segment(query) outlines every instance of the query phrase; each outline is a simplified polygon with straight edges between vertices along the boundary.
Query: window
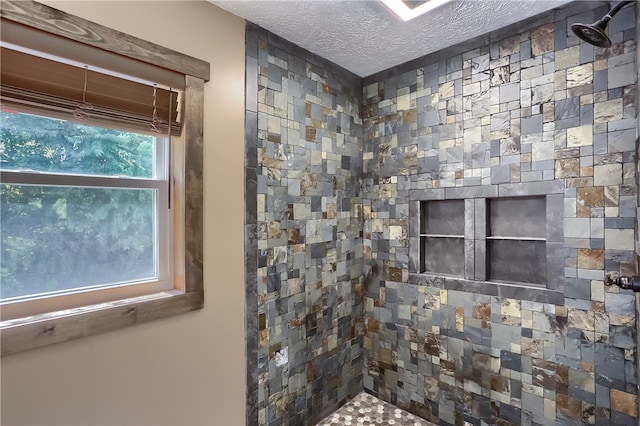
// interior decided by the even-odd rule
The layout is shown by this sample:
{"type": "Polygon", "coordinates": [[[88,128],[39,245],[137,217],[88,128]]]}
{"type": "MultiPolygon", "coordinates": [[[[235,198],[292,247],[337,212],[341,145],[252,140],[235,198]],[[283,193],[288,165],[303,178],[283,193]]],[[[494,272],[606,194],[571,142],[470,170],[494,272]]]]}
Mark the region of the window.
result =
{"type": "Polygon", "coordinates": [[[209,79],[209,64],[34,2],[6,1],[12,7],[3,7],[2,38],[0,135],[0,233],[2,256],[0,263],[2,318],[0,325],[3,355],[197,309],[203,306],[202,257],[202,143],[204,82],[209,79]]]}
{"type": "MultiPolygon", "coordinates": [[[[464,289],[473,286],[474,290],[497,294],[497,286],[510,286],[501,290],[503,295],[511,293],[516,285],[555,291],[562,287],[563,281],[564,252],[563,247],[563,211],[564,205],[561,182],[543,182],[497,185],[466,188],[450,188],[413,191],[410,205],[409,282],[444,286],[451,289],[464,289]]],[[[559,299],[561,292],[549,296],[551,300],[559,299]]]]}
{"type": "Polygon", "coordinates": [[[93,301],[101,301],[171,289],[171,211],[168,200],[167,138],[93,126],[28,114],[2,111],[0,115],[0,167],[2,171],[2,184],[0,188],[0,258],[2,319],[11,319],[50,311],[52,304],[62,308],[93,301]],[[98,291],[100,296],[87,294],[98,291]]]}

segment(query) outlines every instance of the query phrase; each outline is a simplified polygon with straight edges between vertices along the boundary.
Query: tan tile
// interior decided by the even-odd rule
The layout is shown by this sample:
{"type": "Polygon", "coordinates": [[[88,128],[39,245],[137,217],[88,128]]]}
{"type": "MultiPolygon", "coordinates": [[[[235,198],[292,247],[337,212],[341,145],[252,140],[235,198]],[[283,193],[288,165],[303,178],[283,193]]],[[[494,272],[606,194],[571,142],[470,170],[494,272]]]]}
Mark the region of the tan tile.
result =
{"type": "Polygon", "coordinates": [[[506,378],[501,375],[493,374],[491,377],[491,390],[500,393],[505,393],[509,392],[509,382],[506,378]]]}
{"type": "Polygon", "coordinates": [[[555,420],[556,418],[556,401],[546,398],[544,398],[544,417],[549,419],[551,420],[555,420]]]}
{"type": "Polygon", "coordinates": [[[590,125],[582,125],[584,126],[568,128],[567,131],[567,147],[588,146],[593,145],[593,127],[590,125]]]}
{"type": "Polygon", "coordinates": [[[578,97],[592,93],[593,89],[593,85],[589,81],[588,83],[581,85],[577,87],[568,88],[567,91],[567,97],[570,98],[574,97],[578,97]]]}
{"type": "Polygon", "coordinates": [[[456,331],[461,332],[465,331],[464,330],[464,307],[457,307],[456,310],[456,331]]]}
{"type": "Polygon", "coordinates": [[[554,50],[554,35],[552,31],[543,35],[539,37],[533,38],[531,41],[531,46],[533,55],[538,56],[550,52],[554,50]]]}
{"type": "Polygon", "coordinates": [[[594,176],[593,181],[594,185],[601,186],[609,186],[618,185],[622,184],[622,164],[605,164],[603,165],[598,165],[594,166],[594,176]]]}
{"type": "Polygon", "coordinates": [[[316,130],[314,127],[310,126],[306,126],[306,128],[305,139],[309,141],[315,141],[316,137],[316,130]]]}
{"type": "Polygon", "coordinates": [[[592,62],[584,65],[574,67],[567,69],[567,88],[569,89],[593,83],[593,69],[592,62]]]}
{"type": "Polygon", "coordinates": [[[546,35],[555,33],[554,32],[554,27],[553,23],[549,23],[536,28],[531,31],[531,37],[532,39],[540,37],[546,35]]]}
{"type": "Polygon", "coordinates": [[[555,161],[555,177],[558,178],[576,177],[580,176],[580,166],[578,158],[571,158],[567,159],[560,159],[555,161]]]}
{"type": "Polygon", "coordinates": [[[521,317],[521,304],[519,300],[506,298],[502,300],[501,307],[501,316],[521,317]]]}
{"type": "Polygon", "coordinates": [[[625,414],[632,417],[637,418],[637,396],[633,394],[628,393],[615,389],[610,389],[610,397],[611,409],[625,414]]]}
{"type": "Polygon", "coordinates": [[[587,187],[577,188],[576,195],[577,217],[590,217],[591,208],[596,207],[604,207],[604,191],[603,187],[600,186],[596,187],[587,187]]]}
{"type": "Polygon", "coordinates": [[[524,355],[529,356],[533,358],[542,358],[543,354],[543,343],[541,340],[533,339],[522,337],[521,350],[521,354],[524,355]]]}
{"type": "Polygon", "coordinates": [[[417,123],[417,113],[415,107],[404,112],[403,116],[402,121],[405,124],[412,124],[417,123]]]}
{"type": "Polygon", "coordinates": [[[520,37],[518,35],[507,38],[501,41],[500,46],[500,57],[511,55],[520,51],[520,37]]]}
{"type": "Polygon", "coordinates": [[[439,97],[443,99],[451,97],[454,95],[454,84],[453,80],[448,82],[444,83],[439,86],[439,97]]]}
{"type": "Polygon", "coordinates": [[[282,235],[282,231],[280,222],[272,221],[273,222],[269,222],[267,226],[267,230],[268,238],[280,238],[282,235]]]}
{"type": "Polygon", "coordinates": [[[586,311],[575,309],[569,309],[568,316],[568,325],[573,328],[585,331],[595,331],[595,319],[593,311],[586,311]]]}
{"type": "Polygon", "coordinates": [[[564,394],[557,394],[556,399],[556,403],[559,413],[575,419],[580,419],[582,411],[581,406],[581,401],[570,397],[564,394]]]}
{"type": "Polygon", "coordinates": [[[509,65],[497,67],[491,70],[491,86],[499,85],[504,83],[508,83],[510,80],[510,69],[509,65]]]}
{"type": "Polygon", "coordinates": [[[398,96],[396,106],[398,111],[403,110],[407,110],[411,108],[411,99],[409,94],[404,94],[406,95],[398,96]]]}
{"type": "Polygon", "coordinates": [[[580,62],[579,58],[580,50],[580,45],[575,46],[560,50],[555,52],[555,69],[558,70],[577,66],[580,62]]]}
{"type": "Polygon", "coordinates": [[[593,175],[593,166],[588,166],[584,167],[581,167],[580,170],[580,176],[583,177],[592,177],[593,175]]]}
{"type": "Polygon", "coordinates": [[[491,305],[487,303],[479,303],[473,305],[473,311],[472,316],[474,319],[487,320],[491,320],[491,305]]]}
{"type": "Polygon", "coordinates": [[[592,269],[599,270],[604,268],[604,251],[595,249],[578,249],[578,268],[587,269],[592,269]]]}
{"type": "MultiPolygon", "coordinates": [[[[607,69],[608,67],[608,60],[606,59],[602,59],[594,62],[594,71],[603,70],[607,69]]],[[[575,46],[578,47],[580,46],[575,46]]]]}
{"type": "Polygon", "coordinates": [[[595,103],[594,106],[594,123],[605,123],[610,121],[619,120],[623,118],[623,99],[616,99],[611,101],[595,103]]]}
{"type": "Polygon", "coordinates": [[[593,104],[593,94],[585,94],[580,97],[580,105],[588,105],[593,104]]]}

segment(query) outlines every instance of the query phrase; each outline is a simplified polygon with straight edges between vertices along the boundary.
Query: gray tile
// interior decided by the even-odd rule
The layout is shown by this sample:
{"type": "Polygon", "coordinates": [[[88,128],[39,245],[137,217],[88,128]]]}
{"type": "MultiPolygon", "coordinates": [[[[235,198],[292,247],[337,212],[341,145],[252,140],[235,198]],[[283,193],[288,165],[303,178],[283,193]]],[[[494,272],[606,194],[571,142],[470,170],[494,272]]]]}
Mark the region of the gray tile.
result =
{"type": "Polygon", "coordinates": [[[509,164],[501,165],[491,167],[491,184],[496,184],[507,183],[511,181],[511,168],[509,164]]]}
{"type": "Polygon", "coordinates": [[[517,81],[516,83],[512,83],[504,84],[500,86],[500,102],[503,103],[519,100],[520,98],[520,85],[517,81]]]}
{"type": "Polygon", "coordinates": [[[636,141],[635,129],[626,129],[628,130],[614,131],[608,133],[608,152],[612,153],[619,152],[632,151],[635,149],[636,141]]]}
{"type": "Polygon", "coordinates": [[[543,127],[543,115],[539,114],[529,117],[531,118],[525,118],[521,119],[521,135],[528,135],[538,133],[542,133],[543,127]]]}
{"type": "Polygon", "coordinates": [[[555,102],[555,119],[560,120],[570,118],[578,117],[580,113],[580,97],[574,97],[555,102]]]}
{"type": "Polygon", "coordinates": [[[637,70],[634,63],[626,64],[611,68],[609,68],[608,73],[608,87],[609,89],[621,87],[634,84],[637,80],[637,70]]]}

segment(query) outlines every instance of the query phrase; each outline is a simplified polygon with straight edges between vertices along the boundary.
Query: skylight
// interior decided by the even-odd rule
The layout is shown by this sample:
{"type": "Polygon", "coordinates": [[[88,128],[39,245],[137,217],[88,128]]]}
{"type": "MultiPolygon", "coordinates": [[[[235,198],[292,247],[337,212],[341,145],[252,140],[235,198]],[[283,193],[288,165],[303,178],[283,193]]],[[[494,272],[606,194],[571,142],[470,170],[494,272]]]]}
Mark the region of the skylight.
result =
{"type": "Polygon", "coordinates": [[[452,0],[379,0],[384,4],[394,13],[404,21],[408,21],[414,18],[424,14],[452,0]]]}

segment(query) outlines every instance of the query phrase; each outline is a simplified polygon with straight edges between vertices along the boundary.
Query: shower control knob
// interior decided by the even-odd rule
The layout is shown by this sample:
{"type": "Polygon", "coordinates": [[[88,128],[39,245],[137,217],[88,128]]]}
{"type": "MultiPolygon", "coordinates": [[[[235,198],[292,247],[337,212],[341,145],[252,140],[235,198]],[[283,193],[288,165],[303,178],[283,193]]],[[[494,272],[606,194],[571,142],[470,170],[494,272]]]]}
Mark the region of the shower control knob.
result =
{"type": "Polygon", "coordinates": [[[635,292],[640,292],[640,276],[634,276],[630,277],[626,276],[620,276],[616,273],[606,274],[605,283],[607,285],[616,285],[624,289],[629,289],[635,292]]]}

